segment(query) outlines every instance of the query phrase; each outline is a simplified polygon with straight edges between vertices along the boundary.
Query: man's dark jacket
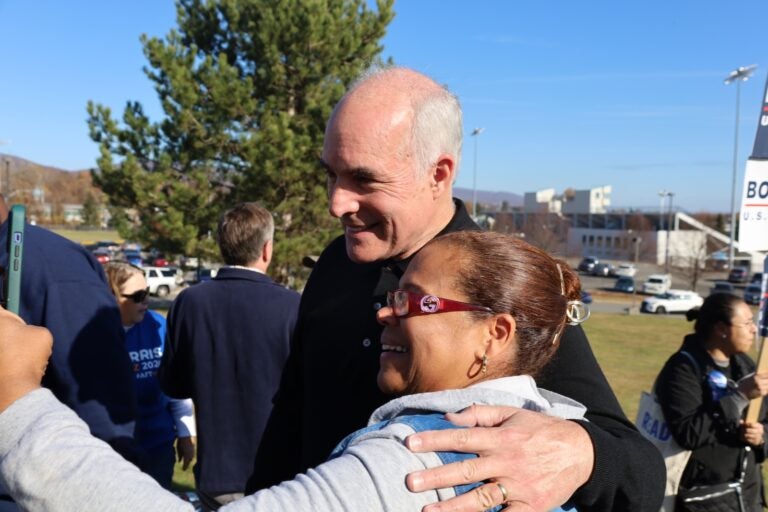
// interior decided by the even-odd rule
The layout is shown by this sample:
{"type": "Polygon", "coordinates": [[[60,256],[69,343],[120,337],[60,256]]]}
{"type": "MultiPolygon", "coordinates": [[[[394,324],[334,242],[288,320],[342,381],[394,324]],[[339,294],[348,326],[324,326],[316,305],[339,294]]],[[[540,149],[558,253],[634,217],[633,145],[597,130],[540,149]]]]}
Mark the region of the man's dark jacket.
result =
{"type": "Polygon", "coordinates": [[[252,270],[228,267],[220,269],[214,280],[199,284],[185,290],[176,298],[168,315],[167,340],[159,375],[163,390],[170,396],[178,398],[192,398],[195,406],[198,437],[198,460],[195,469],[197,487],[210,496],[242,492],[253,468],[253,461],[272,408],[272,400],[279,386],[281,375],[288,353],[298,310],[300,295],[275,283],[267,276],[252,270]]]}
{"type": "MultiPolygon", "coordinates": [[[[29,324],[46,327],[53,335],[53,351],[42,384],[51,390],[60,401],[75,411],[88,426],[93,435],[107,442],[123,456],[134,463],[139,462],[142,453],[134,441],[136,406],[135,384],[128,355],[124,345],[124,333],[117,304],[108,285],[102,267],[84,247],[42,228],[26,224],[24,235],[20,303],[20,316],[29,324]]],[[[6,243],[8,221],[0,226],[0,264],[4,269],[8,262],[6,243]]]]}
{"type": "MultiPolygon", "coordinates": [[[[344,240],[341,236],[329,245],[317,261],[303,294],[292,349],[270,423],[255,465],[255,474],[248,487],[249,492],[286,479],[324,461],[336,444],[348,434],[366,425],[369,415],[389,398],[379,391],[376,382],[379,364],[381,326],[376,322],[375,312],[385,301],[386,292],[395,289],[409,261],[388,261],[363,264],[354,263],[347,257],[344,240]]],[[[577,492],[571,501],[581,511],[658,511],[663,498],[665,474],[663,461],[656,448],[644,439],[626,418],[596,361],[581,327],[568,327],[557,352],[538,381],[539,386],[580,401],[588,407],[587,422],[582,422],[595,444],[595,467],[591,480],[577,492]]],[[[457,207],[454,217],[441,233],[480,229],[470,218],[462,201],[455,200],[457,207]]]]}

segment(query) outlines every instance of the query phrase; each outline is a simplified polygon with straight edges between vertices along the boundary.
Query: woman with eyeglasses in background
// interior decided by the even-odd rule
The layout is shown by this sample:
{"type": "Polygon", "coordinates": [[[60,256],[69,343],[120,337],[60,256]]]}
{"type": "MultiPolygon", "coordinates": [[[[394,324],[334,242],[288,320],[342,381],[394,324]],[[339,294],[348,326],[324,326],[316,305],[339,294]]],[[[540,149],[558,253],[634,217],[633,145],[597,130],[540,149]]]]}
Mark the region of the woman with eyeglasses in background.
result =
{"type": "Polygon", "coordinates": [[[167,397],[160,389],[157,373],[162,358],[166,328],[166,319],[161,315],[148,309],[149,290],[144,272],[141,268],[126,262],[116,261],[105,264],[105,270],[110,287],[118,303],[125,334],[125,345],[130,358],[135,379],[138,409],[135,431],[136,442],[146,451],[145,460],[141,461],[141,469],[157,480],[163,487],[170,489],[176,457],[174,446],[175,440],[178,457],[185,470],[194,459],[195,447],[194,442],[195,426],[191,399],[177,400],[167,397]]]}
{"type": "MultiPolygon", "coordinates": [[[[537,388],[534,377],[555,352],[567,324],[577,324],[588,318],[588,311],[580,300],[580,282],[567,264],[512,236],[499,233],[462,231],[434,239],[415,255],[395,290],[375,315],[383,326],[378,387],[395,398],[372,413],[368,426],[342,439],[326,462],[291,480],[230,503],[219,510],[232,511],[284,510],[326,512],[369,510],[419,511],[428,504],[458,496],[458,501],[477,510],[499,510],[512,502],[511,489],[536,482],[498,480],[468,483],[461,486],[421,492],[410,492],[405,484],[408,473],[445,464],[470,462],[476,455],[450,452],[413,452],[406,447],[406,437],[422,430],[459,428],[444,416],[478,404],[511,406],[510,413],[522,418],[536,410],[556,418],[582,420],[587,409],[569,398],[537,388]]],[[[81,511],[191,510],[191,505],[151,485],[114,454],[87,437],[87,430],[73,428],[78,420],[71,415],[66,419],[41,389],[21,398],[0,417],[0,436],[32,425],[43,433],[28,431],[24,443],[11,440],[13,450],[0,450],[2,476],[33,473],[43,460],[55,461],[62,469],[56,474],[67,474],[77,485],[65,486],[14,477],[14,487],[27,507],[48,510],[66,510],[60,503],[63,495],[81,511]],[[45,436],[46,429],[66,431],[66,436],[45,436]],[[131,495],[117,506],[112,496],[131,495]],[[47,487],[56,485],[57,495],[46,494],[47,487]],[[82,448],[78,451],[63,448],[73,444],[82,448]],[[14,418],[30,418],[27,424],[14,418]]],[[[145,282],[137,277],[116,291],[124,296],[142,290],[145,282]]],[[[536,459],[536,439],[520,440],[520,449],[536,459]]],[[[530,502],[525,509],[541,510],[540,504],[530,502]]]]}
{"type": "MultiPolygon", "coordinates": [[[[751,308],[739,297],[728,293],[716,293],[707,297],[701,307],[687,312],[688,321],[695,319],[694,332],[686,336],[680,349],[669,358],[659,375],[656,384],[656,394],[672,436],[681,447],[692,452],[681,478],[676,511],[699,510],[694,508],[699,501],[690,506],[681,502],[684,490],[742,480],[744,512],[762,512],[762,480],[760,464],[766,457],[766,412],[764,403],[759,422],[747,423],[743,420],[750,399],[768,395],[768,375],[755,375],[755,362],[747,355],[756,338],[756,326],[751,308]]],[[[741,511],[734,505],[724,504],[719,510],[741,511]]]]}

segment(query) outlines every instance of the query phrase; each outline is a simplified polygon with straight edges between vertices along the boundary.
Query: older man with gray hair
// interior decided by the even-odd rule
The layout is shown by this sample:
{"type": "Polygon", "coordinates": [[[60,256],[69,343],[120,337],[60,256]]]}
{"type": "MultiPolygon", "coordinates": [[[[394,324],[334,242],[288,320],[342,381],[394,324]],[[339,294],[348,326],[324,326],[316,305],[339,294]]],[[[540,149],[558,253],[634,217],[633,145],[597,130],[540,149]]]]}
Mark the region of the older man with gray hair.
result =
{"type": "MultiPolygon", "coordinates": [[[[405,68],[388,68],[371,71],[354,84],[332,112],[326,131],[321,163],[328,176],[329,212],[340,221],[345,233],[331,243],[319,257],[303,294],[294,345],[248,491],[279,482],[322,462],[342,437],[364,425],[372,411],[389,399],[376,386],[382,326],[377,323],[375,313],[385,302],[386,293],[395,289],[411,258],[429,241],[442,233],[478,229],[462,202],[452,197],[452,185],[457,176],[462,140],[462,114],[457,98],[427,76],[405,68]]],[[[478,459],[410,475],[407,484],[415,491],[489,479],[503,483],[510,495],[494,497],[497,503],[514,503],[509,509],[548,510],[569,500],[579,510],[658,510],[664,489],[664,465],[658,453],[628,422],[595,359],[581,327],[567,329],[555,358],[544,371],[538,385],[586,404],[588,421],[565,421],[526,411],[492,410],[493,417],[505,420],[500,428],[470,429],[457,438],[456,431],[416,434],[408,443],[413,450],[467,451],[481,454],[478,459]]],[[[475,510],[478,500],[467,493],[430,510],[475,510]]],[[[456,420],[471,424],[478,422],[474,410],[456,420]]]]}

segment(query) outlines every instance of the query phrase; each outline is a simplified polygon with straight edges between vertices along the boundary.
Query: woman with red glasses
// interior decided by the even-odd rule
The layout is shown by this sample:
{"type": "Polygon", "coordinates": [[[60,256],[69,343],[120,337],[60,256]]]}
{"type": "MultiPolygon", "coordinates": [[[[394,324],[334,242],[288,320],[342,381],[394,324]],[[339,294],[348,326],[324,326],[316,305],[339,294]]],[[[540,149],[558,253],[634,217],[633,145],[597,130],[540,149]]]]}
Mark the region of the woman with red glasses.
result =
{"type": "MultiPolygon", "coordinates": [[[[433,502],[456,497],[475,510],[498,510],[509,504],[509,486],[535,483],[502,481],[474,482],[452,488],[414,493],[405,488],[406,475],[416,470],[472,459],[474,455],[443,452],[412,453],[406,446],[406,437],[420,430],[458,428],[445,419],[445,413],[460,411],[476,403],[519,407],[521,416],[532,410],[561,418],[582,419],[586,408],[568,398],[536,388],[534,377],[553,354],[567,323],[578,324],[589,316],[580,299],[580,286],[577,275],[563,262],[514,237],[497,233],[464,231],[434,239],[416,255],[387,301],[376,314],[383,326],[378,387],[396,398],[375,411],[367,427],[341,441],[327,462],[289,481],[246,497],[222,507],[226,511],[294,510],[298,511],[419,510],[433,502]]],[[[0,415],[0,471],[13,479],[12,491],[17,491],[26,507],[49,510],[66,510],[60,503],[64,492],[68,503],[78,503],[78,510],[192,510],[191,505],[154,486],[112,452],[86,440],[88,430],[72,428],[78,419],[72,415],[66,419],[50,416],[55,404],[38,389],[7,409],[11,414],[0,415]],[[56,495],[46,494],[46,486],[32,478],[16,478],[18,467],[31,475],[44,457],[31,455],[47,452],[76,485],[56,486],[56,495]],[[47,437],[42,432],[24,443],[2,442],[3,435],[33,423],[38,430],[54,429],[67,434],[47,437]],[[21,448],[3,449],[8,445],[35,445],[35,450],[21,448]],[[82,449],[65,451],[63,447],[76,442],[82,449]],[[114,495],[129,496],[115,504],[114,495]]],[[[535,457],[536,443],[521,441],[521,448],[535,457]]],[[[0,404],[8,399],[0,393],[0,404]]]]}
{"type": "Polygon", "coordinates": [[[110,287],[118,303],[122,323],[125,330],[125,346],[130,358],[136,386],[138,412],[135,430],[136,441],[143,449],[146,455],[141,463],[142,470],[149,474],[165,488],[170,490],[176,456],[174,449],[174,441],[178,440],[176,444],[179,459],[185,470],[194,458],[194,446],[195,426],[191,400],[177,400],[168,398],[160,389],[157,373],[162,358],[166,328],[166,319],[156,312],[148,309],[149,290],[144,272],[141,268],[127,262],[116,261],[105,264],[105,270],[110,287]]]}

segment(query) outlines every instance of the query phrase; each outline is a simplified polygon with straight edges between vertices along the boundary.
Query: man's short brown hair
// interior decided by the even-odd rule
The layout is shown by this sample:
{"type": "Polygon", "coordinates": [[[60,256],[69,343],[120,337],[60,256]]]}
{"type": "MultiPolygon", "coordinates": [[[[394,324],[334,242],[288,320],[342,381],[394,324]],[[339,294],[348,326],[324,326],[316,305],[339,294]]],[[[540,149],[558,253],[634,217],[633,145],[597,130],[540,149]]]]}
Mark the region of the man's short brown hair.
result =
{"type": "Polygon", "coordinates": [[[238,265],[245,266],[259,259],[262,250],[266,242],[273,239],[274,231],[274,221],[270,212],[254,202],[247,202],[238,204],[223,214],[218,224],[216,236],[222,258],[227,265],[238,265]]]}

